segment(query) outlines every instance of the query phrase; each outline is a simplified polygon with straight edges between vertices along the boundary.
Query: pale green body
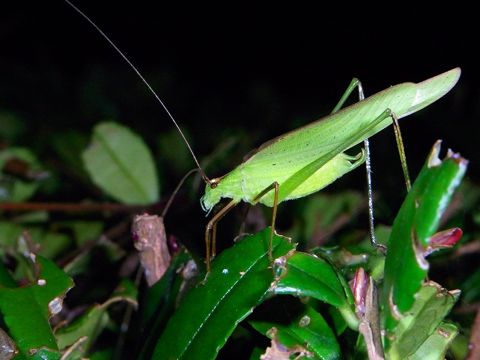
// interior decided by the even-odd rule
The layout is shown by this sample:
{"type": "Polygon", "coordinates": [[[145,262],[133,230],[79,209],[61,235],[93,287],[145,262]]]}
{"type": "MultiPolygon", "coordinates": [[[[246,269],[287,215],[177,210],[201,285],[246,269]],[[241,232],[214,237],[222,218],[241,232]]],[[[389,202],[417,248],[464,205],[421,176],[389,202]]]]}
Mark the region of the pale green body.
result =
{"type": "MultiPolygon", "coordinates": [[[[204,196],[201,200],[202,208],[207,212],[224,197],[238,202],[242,201],[253,203],[256,196],[276,181],[279,185],[279,202],[302,197],[318,191],[361,164],[364,160],[363,152],[354,157],[343,152],[379,132],[393,123],[389,116],[380,117],[388,108],[400,119],[429,105],[447,93],[458,81],[461,69],[456,68],[419,83],[403,83],[384,90],[338,112],[278,137],[260,146],[254,154],[232,171],[220,179],[214,188],[207,184],[204,196]]],[[[273,206],[273,190],[257,201],[269,206],[273,206]]]]}

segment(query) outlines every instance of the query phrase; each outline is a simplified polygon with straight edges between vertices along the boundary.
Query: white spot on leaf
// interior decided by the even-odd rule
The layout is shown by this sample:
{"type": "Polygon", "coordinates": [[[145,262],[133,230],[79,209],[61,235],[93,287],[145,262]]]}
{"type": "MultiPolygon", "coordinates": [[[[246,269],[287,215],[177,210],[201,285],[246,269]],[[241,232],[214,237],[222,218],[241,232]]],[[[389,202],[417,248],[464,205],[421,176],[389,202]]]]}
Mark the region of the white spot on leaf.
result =
{"type": "Polygon", "coordinates": [[[48,305],[49,309],[51,315],[55,315],[59,313],[62,309],[63,305],[63,299],[59,297],[57,297],[50,301],[48,305]]]}

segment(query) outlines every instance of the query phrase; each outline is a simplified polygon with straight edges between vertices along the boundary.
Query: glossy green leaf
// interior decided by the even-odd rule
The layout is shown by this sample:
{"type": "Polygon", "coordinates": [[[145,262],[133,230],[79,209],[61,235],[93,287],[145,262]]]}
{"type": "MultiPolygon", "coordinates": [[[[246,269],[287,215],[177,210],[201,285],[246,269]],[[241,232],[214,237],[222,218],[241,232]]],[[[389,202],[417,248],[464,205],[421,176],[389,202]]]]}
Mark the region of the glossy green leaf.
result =
{"type": "Polygon", "coordinates": [[[39,271],[39,275],[36,283],[20,288],[10,288],[0,287],[0,311],[10,335],[15,342],[18,349],[24,356],[41,359],[60,359],[60,354],[49,323],[49,317],[61,310],[63,299],[66,293],[73,285],[72,280],[52,262],[40,256],[36,256],[36,265],[39,271]]]}
{"type": "MultiPolygon", "coordinates": [[[[153,359],[213,359],[224,344],[239,322],[249,315],[253,310],[265,297],[274,278],[268,257],[268,245],[270,233],[270,228],[245,238],[238,242],[231,248],[221,253],[212,264],[212,269],[205,282],[200,284],[186,295],[179,308],[170,319],[164,332],[156,344],[153,359]]],[[[280,236],[274,236],[273,243],[273,256],[276,258],[284,255],[294,247],[288,241],[280,236]]]]}
{"type": "Polygon", "coordinates": [[[454,190],[459,184],[466,170],[468,162],[457,154],[449,152],[444,160],[439,160],[440,141],[434,145],[425,165],[418,176],[402,206],[394,222],[388,245],[388,251],[385,263],[385,274],[383,294],[383,303],[389,305],[385,307],[386,315],[386,329],[391,332],[396,325],[398,317],[410,309],[413,304],[415,294],[419,289],[426,276],[429,266],[423,254],[428,245],[430,237],[436,232],[438,224],[454,190]]]}
{"type": "Polygon", "coordinates": [[[157,339],[164,329],[167,323],[169,316],[173,313],[182,293],[188,286],[183,274],[186,267],[195,266],[189,253],[185,250],[182,250],[173,256],[169,267],[160,280],[155,283],[152,287],[147,289],[146,293],[139,306],[139,329],[138,333],[140,342],[139,346],[140,350],[139,359],[150,359],[152,353],[157,339]]]}
{"type": "Polygon", "coordinates": [[[332,330],[322,316],[311,307],[307,307],[305,312],[293,321],[287,325],[268,322],[249,322],[255,329],[272,339],[275,337],[280,343],[288,348],[294,348],[299,346],[304,347],[312,354],[313,359],[332,360],[341,358],[340,347],[332,330]],[[269,330],[273,328],[277,330],[273,332],[269,330]]]}
{"type": "Polygon", "coordinates": [[[105,192],[118,201],[130,204],[150,204],[158,200],[159,194],[159,185],[154,161],[148,148],[140,137],[124,126],[111,122],[104,122],[95,127],[90,145],[82,154],[84,165],[93,182],[105,192]]]}
{"type": "Polygon", "coordinates": [[[273,290],[275,294],[286,294],[303,297],[312,297],[338,308],[350,326],[356,327],[357,321],[352,309],[351,304],[353,304],[351,291],[342,278],[328,262],[321,258],[316,256],[300,252],[297,252],[288,258],[284,272],[276,282],[273,290]]]}
{"type": "Polygon", "coordinates": [[[460,294],[459,290],[449,292],[434,282],[430,282],[426,284],[417,292],[415,302],[410,311],[399,322],[394,332],[391,337],[393,339],[388,350],[388,355],[391,360],[405,359],[414,354],[435,331],[444,318],[449,312],[457,300],[460,294]]]}
{"type": "Polygon", "coordinates": [[[458,332],[457,326],[449,323],[441,323],[435,330],[420,347],[415,353],[407,358],[409,360],[441,360],[445,359],[445,355],[450,345],[454,339],[458,332]]]}

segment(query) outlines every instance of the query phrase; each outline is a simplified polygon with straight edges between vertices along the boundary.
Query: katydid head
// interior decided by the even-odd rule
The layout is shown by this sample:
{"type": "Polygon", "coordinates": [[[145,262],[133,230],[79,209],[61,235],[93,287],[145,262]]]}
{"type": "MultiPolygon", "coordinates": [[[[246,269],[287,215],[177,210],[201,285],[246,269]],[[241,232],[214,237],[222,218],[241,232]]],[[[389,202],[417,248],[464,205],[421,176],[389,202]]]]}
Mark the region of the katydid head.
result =
{"type": "Polygon", "coordinates": [[[241,197],[241,192],[239,184],[239,180],[241,181],[238,176],[238,168],[224,176],[212,179],[207,182],[205,188],[205,192],[200,201],[202,209],[207,212],[207,215],[213,208],[223,198],[227,198],[240,200],[239,197],[241,197]]]}
{"type": "Polygon", "coordinates": [[[208,214],[215,205],[221,200],[223,191],[223,182],[221,182],[222,177],[216,178],[206,181],[205,192],[200,201],[202,209],[208,214]]]}

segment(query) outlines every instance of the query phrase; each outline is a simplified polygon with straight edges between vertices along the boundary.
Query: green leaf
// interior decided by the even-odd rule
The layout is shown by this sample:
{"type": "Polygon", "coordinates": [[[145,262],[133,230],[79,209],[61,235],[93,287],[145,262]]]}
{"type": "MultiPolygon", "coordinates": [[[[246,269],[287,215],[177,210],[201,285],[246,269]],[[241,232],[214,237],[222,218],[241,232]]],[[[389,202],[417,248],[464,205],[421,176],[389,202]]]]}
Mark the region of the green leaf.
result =
{"type": "MultiPolygon", "coordinates": [[[[432,281],[422,286],[416,295],[416,300],[410,311],[401,319],[392,335],[393,340],[390,344],[388,351],[389,358],[393,360],[398,359],[405,359],[414,354],[430,337],[449,312],[457,300],[460,294],[458,290],[449,292],[432,281]]],[[[453,339],[451,338],[448,343],[453,339]]]]}
{"type": "Polygon", "coordinates": [[[49,323],[49,317],[61,310],[64,295],[73,285],[72,280],[52,262],[40,256],[36,256],[36,265],[39,271],[39,275],[36,283],[20,288],[10,288],[0,287],[0,311],[10,335],[15,342],[20,353],[30,358],[47,359],[60,359],[60,354],[49,323]]]}
{"type": "Polygon", "coordinates": [[[110,360],[112,359],[114,354],[112,349],[104,349],[106,350],[97,351],[90,356],[90,360],[110,360]]]}
{"type": "Polygon", "coordinates": [[[322,316],[311,307],[307,307],[305,312],[293,321],[287,325],[279,324],[268,322],[253,321],[249,323],[258,331],[269,337],[271,339],[276,338],[280,343],[288,348],[294,348],[299,346],[304,347],[313,354],[315,359],[332,360],[341,358],[340,347],[332,330],[322,316]],[[274,333],[270,330],[273,328],[277,329],[274,333]]]}
{"type": "Polygon", "coordinates": [[[71,226],[74,233],[75,238],[77,246],[83,246],[87,241],[91,241],[97,239],[102,233],[104,225],[101,221],[81,221],[77,220],[71,222],[71,226]]]}
{"type": "Polygon", "coordinates": [[[418,176],[402,206],[394,222],[388,245],[388,251],[385,263],[385,273],[383,297],[383,303],[389,305],[385,307],[386,315],[386,329],[391,332],[397,324],[397,318],[410,309],[414,301],[415,294],[419,289],[426,276],[429,266],[423,254],[429,243],[429,239],[436,231],[441,217],[449,202],[451,195],[460,182],[466,170],[468,162],[457,154],[450,152],[442,162],[438,157],[441,142],[437,142],[434,146],[425,165],[418,176]]]}
{"type": "MultiPolygon", "coordinates": [[[[224,344],[239,322],[249,315],[267,294],[271,284],[274,279],[268,256],[268,246],[270,234],[270,227],[263,231],[243,239],[237,243],[231,248],[221,253],[212,264],[212,268],[206,280],[187,294],[181,303],[179,308],[170,319],[164,332],[156,344],[152,359],[213,359],[224,344]]],[[[275,235],[273,239],[273,255],[276,259],[294,248],[285,238],[275,235]]]]}
{"type": "Polygon", "coordinates": [[[321,258],[316,256],[300,252],[296,252],[288,258],[284,272],[276,282],[273,291],[276,294],[286,294],[304,297],[312,297],[331,305],[336,306],[351,327],[356,328],[357,324],[357,320],[351,306],[353,302],[350,289],[343,279],[328,262],[321,258]]]}
{"type": "Polygon", "coordinates": [[[0,255],[4,256],[5,252],[11,251],[15,248],[18,237],[22,234],[22,228],[16,224],[9,222],[0,222],[0,255]]]}
{"type": "Polygon", "coordinates": [[[159,185],[154,161],[148,148],[140,137],[124,126],[111,122],[104,122],[95,127],[90,145],[82,154],[84,165],[93,182],[113,198],[126,204],[150,204],[156,202],[159,196],[159,185]]]}
{"type": "Polygon", "coordinates": [[[261,356],[264,352],[264,350],[260,348],[254,348],[251,354],[249,359],[252,360],[259,360],[261,356]]]}
{"type": "Polygon", "coordinates": [[[108,323],[109,317],[105,307],[102,305],[94,305],[72,323],[65,327],[59,329],[55,334],[59,348],[64,349],[73,344],[83,336],[87,336],[86,343],[82,345],[82,349],[86,353],[98,336],[108,323]]]}
{"type": "MultiPolygon", "coordinates": [[[[187,173],[191,168],[191,155],[188,149],[182,141],[180,141],[180,136],[176,128],[166,132],[162,132],[158,137],[158,154],[164,162],[168,165],[167,169],[172,169],[176,174],[187,173]]],[[[187,138],[190,138],[185,130],[187,138]]]]}
{"type": "Polygon", "coordinates": [[[17,286],[17,284],[12,276],[8,270],[0,260],[0,287],[11,288],[13,288],[17,286]]]}
{"type": "Polygon", "coordinates": [[[65,265],[64,269],[70,276],[74,276],[82,273],[95,271],[95,266],[92,266],[91,262],[93,258],[93,254],[100,248],[103,254],[104,254],[107,261],[113,263],[124,257],[126,252],[117,244],[105,237],[100,237],[100,240],[96,241],[93,248],[87,251],[83,251],[65,265]]]}
{"type": "Polygon", "coordinates": [[[63,350],[72,345],[84,337],[86,338],[82,343],[77,350],[78,358],[86,356],[89,350],[99,335],[109,323],[109,316],[107,310],[109,306],[120,301],[125,301],[136,305],[137,290],[133,283],[129,280],[123,279],[110,298],[104,303],[100,305],[94,305],[70,324],[57,330],[55,334],[59,348],[63,350]]]}
{"type": "Polygon", "coordinates": [[[155,283],[152,287],[148,288],[139,306],[139,318],[140,354],[139,359],[150,359],[158,336],[164,329],[167,323],[169,316],[173,313],[181,295],[188,286],[187,282],[183,275],[184,269],[190,265],[193,261],[190,254],[187,251],[183,250],[173,256],[169,267],[160,280],[155,283]]]}
{"type": "Polygon", "coordinates": [[[82,151],[88,144],[88,137],[84,133],[71,129],[65,132],[55,133],[54,136],[51,136],[50,143],[56,153],[65,165],[75,174],[84,178],[86,177],[86,173],[83,170],[81,156],[82,151]]]}
{"type": "Polygon", "coordinates": [[[46,211],[29,211],[31,212],[24,213],[19,215],[15,217],[15,222],[19,224],[33,224],[46,223],[49,219],[49,213],[46,211]]]}
{"type": "Polygon", "coordinates": [[[458,333],[458,329],[455,325],[448,323],[441,323],[435,330],[428,338],[413,355],[408,357],[408,360],[441,360],[445,359],[445,355],[450,345],[458,333]]]}
{"type": "Polygon", "coordinates": [[[24,201],[33,196],[40,186],[40,181],[33,176],[28,180],[22,179],[12,175],[7,175],[3,173],[3,169],[7,162],[13,160],[17,160],[21,161],[28,166],[27,173],[34,173],[41,170],[40,165],[35,155],[28,148],[15,148],[11,147],[0,151],[0,201],[8,201],[19,202],[24,201]]]}
{"type": "Polygon", "coordinates": [[[40,238],[36,238],[40,246],[39,254],[47,258],[52,259],[63,253],[71,246],[73,241],[68,235],[60,233],[48,232],[44,236],[40,238]]]}

